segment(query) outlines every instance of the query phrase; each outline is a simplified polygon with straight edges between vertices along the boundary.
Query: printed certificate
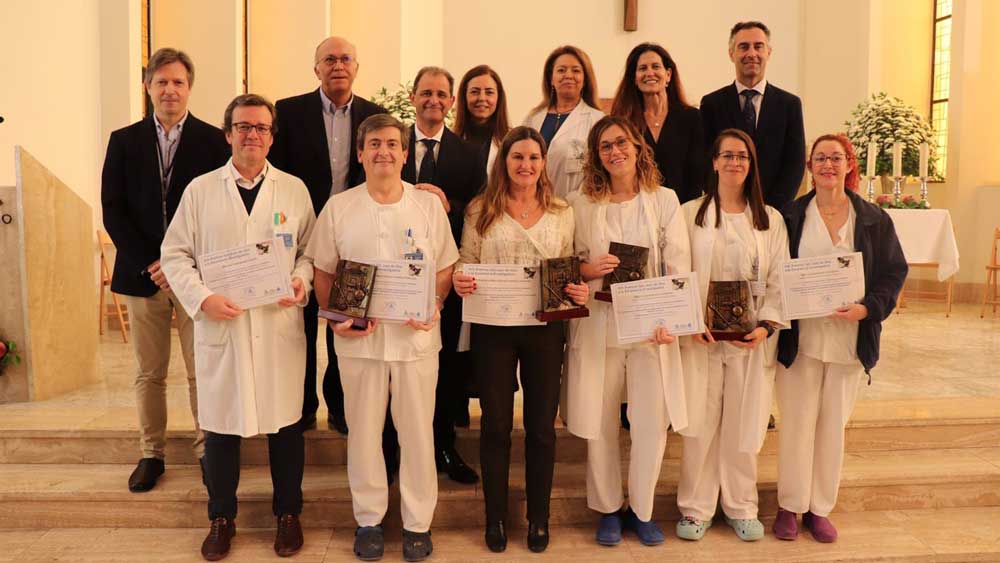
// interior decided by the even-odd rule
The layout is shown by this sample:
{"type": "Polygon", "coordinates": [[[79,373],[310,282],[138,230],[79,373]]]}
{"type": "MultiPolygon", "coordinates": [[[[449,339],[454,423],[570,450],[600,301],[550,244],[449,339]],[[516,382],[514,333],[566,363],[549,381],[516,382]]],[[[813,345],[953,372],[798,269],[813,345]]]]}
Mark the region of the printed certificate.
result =
{"type": "Polygon", "coordinates": [[[370,304],[367,317],[386,322],[405,322],[411,319],[427,323],[434,316],[436,272],[433,262],[425,260],[377,260],[368,262],[377,266],[370,304]]]}
{"type": "Polygon", "coordinates": [[[819,317],[828,315],[838,308],[861,301],[865,293],[864,271],[862,257],[860,252],[794,259],[784,263],[781,275],[781,291],[784,316],[788,320],[819,317]]]}
{"type": "Polygon", "coordinates": [[[538,266],[500,264],[466,264],[463,269],[463,273],[476,278],[477,291],[463,299],[463,322],[500,326],[529,326],[546,324],[535,319],[535,314],[539,309],[541,301],[540,295],[539,270],[538,266]]]}
{"type": "Polygon", "coordinates": [[[667,276],[613,284],[611,288],[613,309],[618,331],[618,344],[627,344],[649,340],[657,327],[665,327],[674,337],[704,332],[704,324],[700,310],[697,276],[692,272],[686,274],[667,276]]]}
{"type": "Polygon", "coordinates": [[[227,297],[243,310],[275,303],[283,298],[294,297],[286,261],[283,252],[282,239],[274,238],[233,248],[207,253],[200,256],[197,261],[203,283],[213,292],[227,297]]]}

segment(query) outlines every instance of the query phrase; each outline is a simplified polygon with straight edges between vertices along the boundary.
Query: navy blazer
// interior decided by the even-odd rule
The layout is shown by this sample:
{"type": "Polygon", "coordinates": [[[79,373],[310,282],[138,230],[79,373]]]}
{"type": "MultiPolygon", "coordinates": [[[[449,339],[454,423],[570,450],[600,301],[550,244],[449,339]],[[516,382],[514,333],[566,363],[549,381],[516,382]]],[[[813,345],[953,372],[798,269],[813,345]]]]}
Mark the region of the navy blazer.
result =
{"type": "MultiPolygon", "coordinates": [[[[856,215],[854,239],[854,248],[862,253],[866,293],[861,302],[868,310],[868,316],[859,322],[857,345],[857,355],[867,374],[878,362],[881,324],[892,312],[908,272],[908,267],[895,231],[891,217],[883,210],[868,202],[852,191],[847,191],[856,215]]],[[[815,194],[814,190],[785,206],[783,214],[787,227],[791,259],[798,258],[806,210],[815,194]]],[[[797,320],[792,320],[790,330],[779,331],[778,360],[786,367],[790,367],[797,355],[799,328],[797,320]]]]}
{"type": "MultiPolygon", "coordinates": [[[[111,288],[115,293],[140,297],[152,297],[159,289],[143,271],[160,257],[160,246],[165,233],[163,215],[164,200],[162,196],[156,127],[151,116],[114,132],[110,136],[102,173],[101,196],[104,225],[117,249],[111,288]]],[[[165,200],[167,223],[172,219],[185,189],[194,178],[223,166],[232,154],[222,130],[195,118],[190,112],[185,121],[173,162],[173,169],[165,200]]]]}
{"type": "MultiPolygon", "coordinates": [[[[318,216],[331,194],[332,174],[330,166],[328,144],[323,116],[322,99],[318,88],[311,92],[279,100],[276,104],[278,130],[268,156],[268,161],[279,169],[298,177],[307,185],[315,211],[318,216]]],[[[358,160],[356,147],[358,126],[369,116],[381,113],[387,113],[385,109],[355,94],[350,108],[351,128],[349,167],[346,186],[350,188],[359,185],[365,181],[364,169],[358,160]]]]}
{"type": "MultiPolygon", "coordinates": [[[[756,147],[761,182],[765,203],[779,209],[794,199],[804,175],[806,155],[802,105],[798,97],[768,82],[763,96],[755,132],[752,136],[756,147]]],[[[734,83],[702,97],[700,109],[704,127],[706,146],[710,148],[721,131],[728,128],[740,129],[749,133],[741,112],[739,97],[734,83]]],[[[708,155],[708,173],[711,173],[712,155],[708,155]]]]}

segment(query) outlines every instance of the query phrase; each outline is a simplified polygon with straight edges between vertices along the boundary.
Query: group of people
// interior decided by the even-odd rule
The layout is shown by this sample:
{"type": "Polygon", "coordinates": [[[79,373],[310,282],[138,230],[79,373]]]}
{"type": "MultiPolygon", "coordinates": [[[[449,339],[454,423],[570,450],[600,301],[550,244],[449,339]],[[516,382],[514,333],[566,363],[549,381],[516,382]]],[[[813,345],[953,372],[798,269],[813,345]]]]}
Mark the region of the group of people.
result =
{"type": "Polygon", "coordinates": [[[687,540],[701,539],[720,505],[726,522],[746,542],[763,537],[757,502],[757,457],[767,428],[775,379],[780,417],[777,538],[796,539],[799,516],[817,541],[835,541],[837,531],[827,517],[837,500],[846,426],[861,379],[877,362],[881,323],[891,311],[908,270],[889,216],[858,196],[855,150],[844,135],[822,135],[806,156],[801,101],[763,78],[771,51],[769,30],[761,22],[740,22],[731,29],[729,48],[737,79],[691,106],[685,99],[677,65],[662,46],[644,42],[631,51],[608,116],[598,109],[595,75],[585,52],[569,45],[555,49],[543,64],[542,101],[517,127],[510,126],[501,76],[486,64],[472,68],[458,83],[443,67],[423,67],[410,92],[417,120],[410,128],[351,90],[360,65],[355,47],[344,38],[330,37],[317,46],[313,67],[320,88],[273,104],[257,94],[238,95],[225,110],[222,131],[192,116],[187,107],[195,66],[184,52],[162,48],[151,57],[144,80],[154,114],[111,135],[102,178],[103,221],[118,249],[111,290],[126,296],[138,369],[136,388],[143,456],[128,481],[131,492],[148,491],[164,472],[166,381],[172,313],[176,315],[197,431],[194,446],[208,493],[210,530],[200,550],[207,561],[227,556],[235,531],[241,438],[267,434],[279,555],[290,556],[302,548],[303,432],[316,427],[318,308],[327,306],[339,261],[397,260],[418,255],[436,265],[435,314],[429,322],[327,324],[328,368],[321,381],[330,428],[347,435],[347,469],[357,527],[353,551],[362,561],[382,558],[389,486],[399,478],[405,560],[429,557],[439,471],[458,483],[474,484],[480,477],[455,450],[455,427],[469,424],[468,391],[475,389],[481,405],[480,458],[486,514],[485,542],[492,552],[506,549],[510,455],[515,391],[523,391],[528,547],[535,552],[546,550],[556,443],[555,419],[560,409],[570,432],[587,440],[587,504],[595,513],[597,543],[616,546],[630,529],[645,546],[663,543],[653,504],[669,427],[683,436],[676,534],[687,540]],[[620,346],[611,304],[590,299],[621,260],[608,251],[612,241],[649,248],[646,277],[697,272],[703,302],[711,281],[749,281],[759,324],[741,341],[716,342],[710,333],[679,337],[660,327],[644,342],[620,346]],[[510,327],[462,323],[461,301],[479,289],[468,264],[529,264],[570,255],[580,256],[582,280],[563,289],[572,301],[591,310],[587,318],[510,327]],[[864,255],[865,298],[824,318],[787,322],[780,307],[780,268],[787,259],[853,251],[864,255]],[[202,255],[271,239],[280,241],[293,295],[272,305],[243,309],[203,283],[202,255]],[[631,438],[626,495],[623,489],[619,442],[622,403],[631,438]],[[793,201],[806,167],[814,189],[793,201]],[[444,124],[455,104],[454,131],[444,124]]]}

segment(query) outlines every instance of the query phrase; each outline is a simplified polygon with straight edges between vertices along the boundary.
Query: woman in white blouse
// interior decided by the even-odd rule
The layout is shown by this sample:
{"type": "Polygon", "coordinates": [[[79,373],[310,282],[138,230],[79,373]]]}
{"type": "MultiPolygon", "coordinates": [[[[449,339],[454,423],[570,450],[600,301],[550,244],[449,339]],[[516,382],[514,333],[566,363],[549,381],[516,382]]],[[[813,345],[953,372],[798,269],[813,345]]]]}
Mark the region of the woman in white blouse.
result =
{"type": "Polygon", "coordinates": [[[892,312],[908,269],[889,214],[857,195],[857,164],[851,142],[843,135],[822,135],[814,142],[807,165],[813,179],[814,190],[784,207],[783,212],[789,235],[791,257],[801,258],[857,252],[862,254],[866,293],[860,302],[841,307],[827,317],[792,321],[791,330],[783,331],[779,340],[777,394],[780,415],[778,481],[779,510],[772,530],[777,538],[794,541],[798,532],[796,514],[803,513],[803,524],[817,541],[827,543],[837,540],[837,530],[827,517],[836,504],[844,452],[844,428],[852,412],[862,375],[874,367],[878,358],[881,323],[892,312]]]}
{"type": "Polygon", "coordinates": [[[691,240],[693,269],[698,275],[702,300],[706,301],[711,281],[748,281],[758,324],[743,340],[716,342],[709,331],[694,337],[695,344],[682,347],[690,436],[684,436],[678,499],[682,519],[677,524],[677,537],[698,541],[712,522],[719,497],[726,520],[744,542],[761,539],[764,531],[758,517],[757,474],[757,455],[765,437],[771,403],[776,344],[775,330],[784,327],[780,302],[780,270],[788,255],[786,230],[779,211],[764,205],[754,144],[746,132],[727,128],[716,138],[711,151],[714,173],[707,179],[706,195],[683,205],[691,240]]]}
{"type": "MultiPolygon", "coordinates": [[[[508,501],[508,483],[515,383],[519,363],[523,393],[523,418],[525,429],[525,476],[527,493],[528,547],[535,552],[544,551],[549,542],[548,519],[555,451],[554,422],[559,402],[565,331],[565,322],[509,327],[472,324],[471,345],[482,410],[480,446],[481,467],[486,509],[486,544],[495,553],[506,549],[506,524],[508,501]]],[[[523,126],[512,129],[503,141],[484,193],[473,200],[467,208],[459,262],[453,280],[456,292],[464,298],[476,292],[476,279],[461,272],[464,264],[516,264],[537,265],[541,260],[573,255],[573,211],[564,201],[554,196],[546,171],[546,145],[537,131],[523,126]]],[[[588,287],[584,283],[566,285],[566,293],[579,305],[587,303],[588,287]]]]}
{"type": "Polygon", "coordinates": [[[542,89],[543,99],[526,117],[523,124],[538,130],[548,146],[547,171],[556,196],[566,198],[579,189],[583,176],[587,137],[591,127],[605,114],[598,109],[597,81],[589,57],[581,48],[567,45],[556,48],[546,59],[543,69],[542,89]]]}
{"type": "MultiPolygon", "coordinates": [[[[620,544],[623,526],[634,531],[643,545],[658,545],[665,537],[652,517],[654,498],[666,442],[668,424],[680,431],[687,426],[680,353],[677,339],[663,327],[650,334],[647,342],[620,345],[611,304],[593,300],[589,317],[572,322],[568,362],[568,427],[572,433],[588,440],[587,487],[588,507],[602,514],[595,539],[602,545],[620,544]],[[625,509],[619,443],[619,404],[626,390],[632,443],[628,469],[629,507],[625,509]]],[[[649,248],[646,276],[653,277],[689,272],[691,267],[690,243],[684,219],[675,191],[660,186],[661,179],[651,150],[633,124],[621,117],[607,116],[598,121],[588,136],[588,150],[581,193],[574,202],[576,252],[583,257],[580,273],[593,291],[601,290],[603,280],[621,261],[608,251],[612,241],[649,248]]]]}

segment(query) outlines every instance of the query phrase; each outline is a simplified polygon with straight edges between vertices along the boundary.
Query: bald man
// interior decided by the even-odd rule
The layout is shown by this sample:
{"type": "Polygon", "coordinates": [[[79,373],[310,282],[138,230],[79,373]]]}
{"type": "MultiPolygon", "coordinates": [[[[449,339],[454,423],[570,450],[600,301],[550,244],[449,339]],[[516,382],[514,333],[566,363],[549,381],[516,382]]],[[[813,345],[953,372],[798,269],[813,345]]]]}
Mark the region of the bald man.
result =
{"type": "MultiPolygon", "coordinates": [[[[354,94],[351,88],[360,67],[356,47],[342,37],[329,37],[321,42],[315,49],[313,71],[320,83],[317,89],[304,94],[280,100],[276,103],[278,130],[268,158],[275,167],[299,177],[307,185],[317,217],[331,196],[365,182],[365,173],[358,160],[355,146],[358,126],[370,115],[386,113],[385,109],[354,94]]],[[[318,305],[314,294],[305,310],[305,326],[307,350],[302,426],[306,429],[315,427],[319,402],[316,390],[316,341],[318,329],[318,305]]],[[[328,408],[328,426],[344,434],[348,432],[344,412],[343,395],[331,331],[327,327],[326,334],[328,365],[323,380],[323,396],[328,408]]]]}

